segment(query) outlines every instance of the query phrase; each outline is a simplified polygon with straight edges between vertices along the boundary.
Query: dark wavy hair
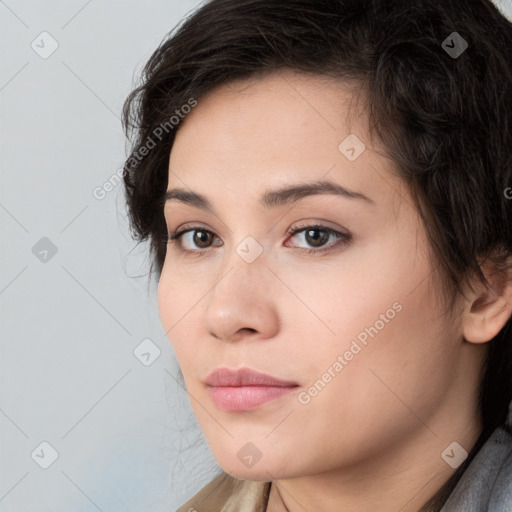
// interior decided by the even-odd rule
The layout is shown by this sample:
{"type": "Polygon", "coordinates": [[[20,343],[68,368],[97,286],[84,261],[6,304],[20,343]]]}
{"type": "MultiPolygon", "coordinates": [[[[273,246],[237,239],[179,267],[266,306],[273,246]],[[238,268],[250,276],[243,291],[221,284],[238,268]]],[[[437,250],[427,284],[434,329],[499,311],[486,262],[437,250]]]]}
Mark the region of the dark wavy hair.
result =
{"type": "MultiPolygon", "coordinates": [[[[196,101],[217,87],[239,79],[254,78],[288,69],[310,74],[332,77],[359,85],[366,96],[372,136],[377,135],[410,190],[427,231],[450,312],[470,275],[491,286],[480,268],[483,259],[490,261],[499,273],[506,272],[508,257],[512,255],[512,203],[505,192],[512,184],[512,25],[489,0],[272,0],[211,0],[195,11],[166,36],[143,69],[141,82],[129,95],[123,107],[123,127],[132,147],[123,172],[129,219],[135,241],[150,241],[151,271],[160,276],[166,252],[166,226],[163,214],[163,196],[167,188],[169,157],[180,121],[196,101]],[[455,31],[469,46],[460,56],[449,54],[455,31]]],[[[485,428],[467,459],[429,503],[439,509],[482,444],[506,418],[507,407],[512,398],[512,319],[489,344],[479,391],[480,414],[485,428]]]]}

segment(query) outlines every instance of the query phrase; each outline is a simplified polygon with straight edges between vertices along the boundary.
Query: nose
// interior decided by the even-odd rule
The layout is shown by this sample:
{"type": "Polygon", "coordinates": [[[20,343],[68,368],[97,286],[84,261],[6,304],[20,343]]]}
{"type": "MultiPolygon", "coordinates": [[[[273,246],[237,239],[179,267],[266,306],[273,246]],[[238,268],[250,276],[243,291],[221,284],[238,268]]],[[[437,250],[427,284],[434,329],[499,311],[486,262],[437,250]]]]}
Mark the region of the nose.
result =
{"type": "Polygon", "coordinates": [[[256,260],[248,263],[234,250],[232,255],[226,261],[217,278],[217,282],[206,298],[207,306],[205,317],[205,327],[212,336],[218,339],[231,342],[246,339],[262,340],[271,338],[276,335],[279,327],[279,319],[276,305],[278,281],[273,273],[267,268],[264,254],[260,255],[256,260]]]}

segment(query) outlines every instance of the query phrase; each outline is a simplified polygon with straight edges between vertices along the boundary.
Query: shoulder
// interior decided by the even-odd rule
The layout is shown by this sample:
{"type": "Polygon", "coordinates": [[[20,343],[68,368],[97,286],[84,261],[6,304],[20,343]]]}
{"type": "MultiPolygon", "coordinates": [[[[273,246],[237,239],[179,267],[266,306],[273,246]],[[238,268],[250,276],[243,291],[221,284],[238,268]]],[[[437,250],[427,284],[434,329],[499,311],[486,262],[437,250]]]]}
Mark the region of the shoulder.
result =
{"type": "Polygon", "coordinates": [[[479,512],[483,510],[490,512],[507,512],[512,510],[512,430],[510,425],[511,417],[509,414],[508,421],[496,429],[486,442],[480,449],[462,476],[459,482],[443,507],[441,512],[479,512]]]}
{"type": "Polygon", "coordinates": [[[256,482],[239,480],[224,472],[215,478],[204,487],[192,498],[179,508],[177,512],[221,512],[225,511],[248,512],[262,512],[266,511],[271,482],[256,482]]]}
{"type": "Polygon", "coordinates": [[[235,490],[235,479],[226,473],[223,473],[216,477],[205,486],[194,496],[179,508],[177,512],[219,512],[223,506],[235,490]]]}
{"type": "Polygon", "coordinates": [[[512,510],[512,430],[509,424],[501,430],[497,440],[495,440],[495,445],[501,452],[501,457],[496,457],[497,472],[496,477],[492,485],[488,507],[489,512],[499,512],[512,510]]]}

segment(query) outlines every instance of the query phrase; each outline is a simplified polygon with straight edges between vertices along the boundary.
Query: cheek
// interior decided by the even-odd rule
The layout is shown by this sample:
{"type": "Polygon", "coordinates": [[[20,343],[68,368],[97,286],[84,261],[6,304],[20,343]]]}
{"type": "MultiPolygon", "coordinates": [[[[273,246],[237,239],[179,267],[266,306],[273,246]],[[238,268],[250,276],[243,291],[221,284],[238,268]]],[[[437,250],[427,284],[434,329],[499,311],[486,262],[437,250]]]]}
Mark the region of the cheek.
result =
{"type": "MultiPolygon", "coordinates": [[[[342,345],[379,321],[381,313],[392,319],[397,315],[398,305],[392,306],[403,298],[417,284],[413,277],[419,273],[417,269],[408,268],[409,262],[398,260],[393,245],[378,240],[373,244],[346,250],[338,258],[312,263],[291,261],[275,271],[291,291],[279,294],[278,312],[289,324],[289,329],[304,332],[328,343],[342,345]]],[[[314,351],[317,351],[317,346],[308,339],[302,341],[314,351]]]]}
{"type": "Polygon", "coordinates": [[[315,384],[315,379],[326,380],[322,375],[335,364],[340,355],[343,359],[342,368],[333,380],[311,401],[316,410],[311,416],[328,416],[343,429],[348,438],[353,440],[364,437],[377,426],[380,430],[379,440],[395,438],[418,424],[417,416],[427,422],[442,401],[449,386],[456,352],[454,343],[455,333],[443,320],[435,306],[429,306],[427,302],[428,294],[427,284],[425,283],[409,294],[391,295],[381,301],[371,297],[366,304],[360,304],[361,309],[355,322],[348,319],[344,325],[339,321],[337,325],[341,334],[335,344],[321,353],[311,351],[310,356],[314,360],[316,369],[310,384],[315,384]],[[398,297],[399,301],[391,302],[398,297]]]}
{"type": "Polygon", "coordinates": [[[325,268],[325,274],[317,273],[294,281],[296,294],[304,297],[309,310],[299,305],[292,316],[295,332],[303,332],[295,349],[301,352],[304,373],[307,377],[306,387],[318,385],[320,391],[317,397],[310,396],[321,417],[321,410],[330,411],[343,425],[346,412],[372,423],[376,421],[375,411],[383,411],[396,419],[408,414],[406,404],[412,404],[428,416],[436,402],[441,399],[450,379],[452,362],[455,356],[453,340],[456,336],[455,330],[442,319],[440,304],[432,297],[430,268],[428,261],[391,248],[387,252],[381,248],[378,260],[361,258],[353,264],[351,273],[325,268]],[[307,289],[314,282],[316,287],[307,289]]]}

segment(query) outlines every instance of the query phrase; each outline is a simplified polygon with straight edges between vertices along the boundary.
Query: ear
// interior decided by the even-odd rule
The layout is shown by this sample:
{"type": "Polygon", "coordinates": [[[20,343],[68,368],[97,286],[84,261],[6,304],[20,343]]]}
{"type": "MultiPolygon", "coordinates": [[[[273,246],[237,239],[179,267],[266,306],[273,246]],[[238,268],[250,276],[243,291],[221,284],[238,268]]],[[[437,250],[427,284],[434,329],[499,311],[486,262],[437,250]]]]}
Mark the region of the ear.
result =
{"type": "MultiPolygon", "coordinates": [[[[484,343],[489,341],[497,335],[512,315],[512,271],[509,267],[506,272],[500,274],[494,269],[491,260],[482,262],[480,267],[492,287],[488,287],[476,280],[473,284],[473,292],[468,286],[466,294],[467,299],[462,317],[463,336],[470,343],[484,343]]],[[[508,257],[508,265],[512,267],[512,257],[508,257]]]]}

